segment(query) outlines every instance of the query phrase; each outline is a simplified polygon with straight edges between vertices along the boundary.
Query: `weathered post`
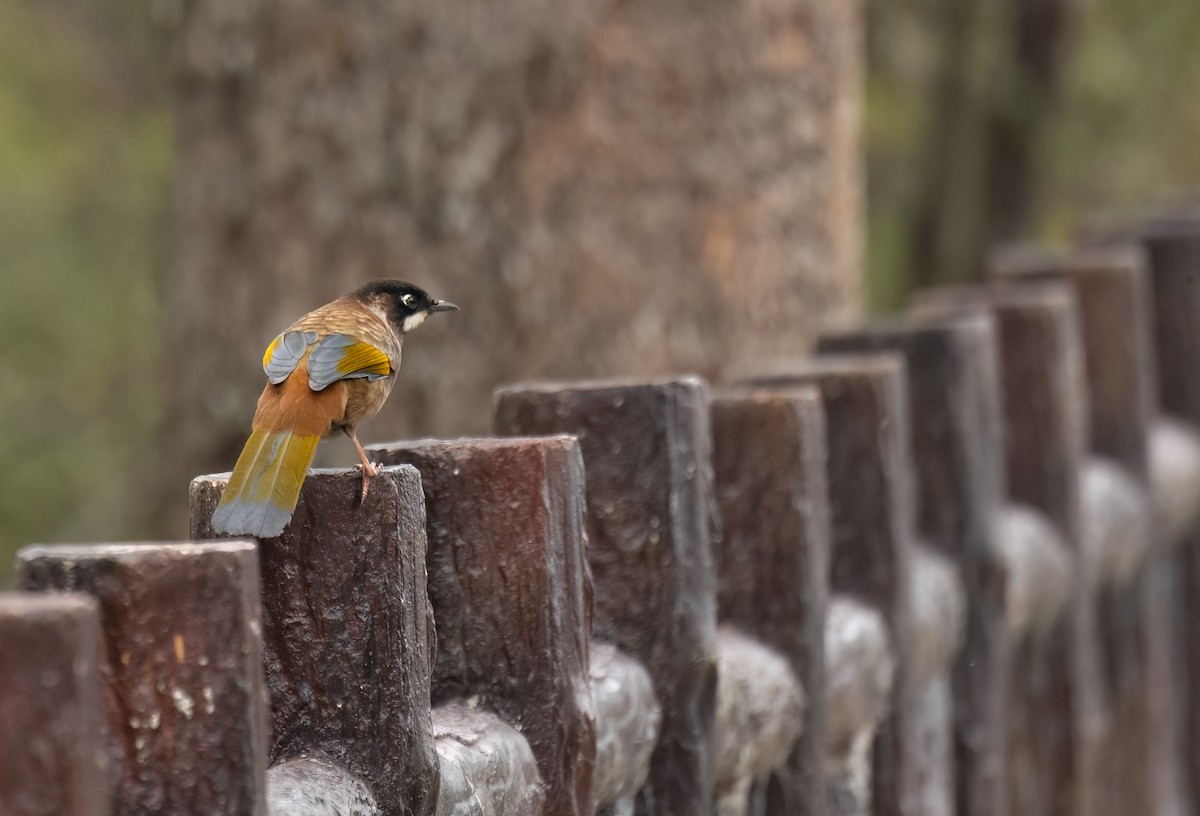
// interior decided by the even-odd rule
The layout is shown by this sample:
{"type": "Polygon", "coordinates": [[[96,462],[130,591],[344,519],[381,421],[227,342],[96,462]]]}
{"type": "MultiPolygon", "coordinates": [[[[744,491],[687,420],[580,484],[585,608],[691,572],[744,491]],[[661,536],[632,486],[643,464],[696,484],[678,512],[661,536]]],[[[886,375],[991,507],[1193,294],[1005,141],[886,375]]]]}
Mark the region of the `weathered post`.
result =
{"type": "MultiPolygon", "coordinates": [[[[419,475],[412,468],[388,468],[373,480],[367,500],[360,501],[361,475],[357,470],[314,470],[307,476],[294,517],[281,536],[259,542],[262,583],[264,657],[273,724],[270,754],[271,813],[283,813],[284,802],[274,797],[284,779],[293,800],[298,787],[317,801],[331,789],[359,795],[365,790],[382,813],[426,816],[433,811],[439,772],[431,730],[429,682],[432,658],[432,622],[426,593],[425,520],[419,475]],[[293,762],[313,755],[332,763],[323,767],[293,762]]],[[[191,531],[195,538],[211,537],[210,518],[229,477],[224,474],[195,478],[191,488],[191,531]]]]}
{"type": "MultiPolygon", "coordinates": [[[[917,549],[914,540],[914,501],[907,390],[902,357],[890,354],[819,358],[753,374],[746,379],[756,385],[788,388],[800,385],[818,385],[828,422],[829,488],[833,529],[831,587],[879,610],[887,624],[895,665],[891,715],[876,736],[871,789],[871,811],[876,814],[950,814],[952,807],[952,759],[948,736],[952,720],[944,671],[957,643],[961,590],[947,564],[937,556],[917,549]]],[[[854,792],[834,790],[834,808],[839,812],[853,806],[854,792]]]]}
{"type": "Polygon", "coordinates": [[[1088,394],[1090,446],[1093,453],[1083,472],[1084,536],[1098,574],[1092,576],[1101,641],[1107,729],[1097,767],[1100,813],[1170,812],[1178,807],[1180,758],[1172,739],[1168,713],[1180,696],[1171,672],[1173,643],[1170,633],[1169,550],[1150,547],[1155,536],[1152,514],[1149,448],[1156,403],[1146,262],[1143,253],[1131,247],[1092,248],[1058,256],[1027,249],[998,253],[992,266],[1000,276],[1066,281],[1079,301],[1088,394]]]}
{"type": "Polygon", "coordinates": [[[116,781],[115,813],[154,816],[163,814],[238,813],[260,816],[264,813],[264,773],[267,736],[266,701],[263,685],[257,561],[253,545],[245,542],[218,543],[68,545],[27,547],[18,554],[18,585],[26,590],[83,592],[96,597],[106,647],[101,665],[112,765],[116,781]]]}
{"type": "Polygon", "coordinates": [[[1195,373],[1200,370],[1200,288],[1195,284],[1200,276],[1200,217],[1181,217],[1173,219],[1148,222],[1133,232],[1132,239],[1141,244],[1148,257],[1154,353],[1157,360],[1157,396],[1163,415],[1152,432],[1150,459],[1155,498],[1164,535],[1175,547],[1174,570],[1162,579],[1163,591],[1170,594],[1176,607],[1172,629],[1181,659],[1184,687],[1177,703],[1184,713],[1167,712],[1179,725],[1175,734],[1183,760],[1184,807],[1200,807],[1200,525],[1198,521],[1200,477],[1198,434],[1200,430],[1200,382],[1195,373]]]}
{"type": "MultiPolygon", "coordinates": [[[[1041,283],[987,288],[947,288],[918,293],[917,311],[926,314],[985,309],[995,317],[1000,343],[1006,470],[1010,498],[1038,512],[1034,517],[1020,509],[1001,518],[1006,556],[1042,549],[1057,554],[1050,542],[1061,540],[1070,556],[1069,615],[1058,616],[1057,581],[1040,582],[1031,574],[1019,586],[1030,597],[1009,601],[1023,637],[1014,645],[1008,702],[1007,763],[1008,808],[1011,814],[1088,816],[1094,813],[1099,706],[1096,625],[1088,588],[1080,485],[1087,434],[1084,364],[1075,298],[1063,284],[1041,283]],[[1054,532],[1043,529],[1042,516],[1054,532]]],[[[1055,556],[1044,561],[1052,578],[1055,556]]]]}
{"type": "Polygon", "coordinates": [[[588,383],[509,386],[496,393],[495,430],[506,435],[569,433],[577,435],[587,470],[589,560],[594,580],[594,634],[642,661],[650,672],[663,713],[661,736],[652,756],[648,780],[635,799],[637,814],[705,816],[713,811],[713,743],[716,678],[716,597],[710,538],[711,497],[709,399],[705,384],[689,378],[655,383],[588,383]]]}
{"type": "Polygon", "coordinates": [[[427,514],[429,595],[438,632],[432,695],[435,706],[470,700],[472,706],[494,711],[509,723],[518,724],[537,760],[546,793],[545,816],[590,816],[594,810],[592,784],[596,758],[596,721],[588,683],[592,593],[586,553],[583,461],[576,440],[564,436],[534,439],[480,439],[394,443],[370,447],[371,459],[387,465],[408,464],[419,470],[427,514]]]}
{"type": "Polygon", "coordinates": [[[982,316],[928,320],[901,319],[870,325],[859,331],[822,336],[818,346],[823,353],[894,351],[906,355],[913,458],[916,470],[917,526],[921,540],[954,563],[966,591],[965,641],[955,661],[953,675],[955,787],[955,813],[965,816],[1002,816],[1006,811],[1004,764],[1005,699],[1007,692],[1009,640],[1005,617],[1005,570],[996,535],[996,523],[1005,493],[996,335],[991,318],[982,316]]]}
{"type": "Polygon", "coordinates": [[[826,753],[825,706],[825,632],[829,574],[829,506],[826,466],[825,418],[819,394],[812,387],[791,393],[746,389],[718,392],[712,403],[713,452],[715,491],[722,522],[716,553],[719,619],[747,633],[785,655],[807,698],[802,735],[791,751],[787,766],[775,772],[758,796],[764,801],[763,816],[820,816],[826,812],[825,780],[822,771],[826,753]]]}
{"type": "Polygon", "coordinates": [[[106,732],[102,682],[99,676],[102,648],[98,607],[93,598],[81,595],[44,595],[0,593],[0,812],[8,816],[108,816],[111,812],[108,736],[106,732]]]}

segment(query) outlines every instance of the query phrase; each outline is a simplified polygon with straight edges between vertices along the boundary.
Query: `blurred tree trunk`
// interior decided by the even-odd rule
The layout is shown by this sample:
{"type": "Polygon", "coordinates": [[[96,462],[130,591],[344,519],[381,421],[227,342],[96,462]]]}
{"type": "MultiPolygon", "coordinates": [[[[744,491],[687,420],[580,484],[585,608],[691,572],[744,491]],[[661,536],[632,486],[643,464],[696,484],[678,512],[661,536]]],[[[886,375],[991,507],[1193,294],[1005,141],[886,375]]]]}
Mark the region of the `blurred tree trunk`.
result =
{"type": "Polygon", "coordinates": [[[823,322],[857,314],[860,300],[860,19],[854,0],[622,0],[463,0],[306,0],[284,6],[257,0],[183,0],[176,44],[177,144],[175,257],[169,280],[168,332],[174,378],[168,449],[181,464],[169,491],[194,473],[230,467],[245,435],[262,378],[257,359],[270,338],[299,314],[374,276],[404,277],[460,304],[463,311],[432,320],[410,339],[397,388],[380,418],[365,426],[367,438],[486,432],[493,386],[517,378],[648,374],[686,370],[714,376],[727,364],[804,351],[823,322]]]}
{"type": "Polygon", "coordinates": [[[1008,69],[998,77],[985,144],[986,180],[984,207],[987,214],[983,251],[997,242],[1025,238],[1032,222],[1037,193],[1038,158],[1047,127],[1056,110],[1077,11],[1074,0],[1017,0],[1012,5],[1013,22],[1008,69]]]}
{"type": "Polygon", "coordinates": [[[938,0],[937,67],[930,83],[933,99],[926,127],[919,184],[910,220],[909,278],[914,288],[981,276],[987,249],[998,242],[1027,238],[1039,192],[1038,178],[1047,127],[1055,114],[1078,11],[1073,0],[938,0]]]}

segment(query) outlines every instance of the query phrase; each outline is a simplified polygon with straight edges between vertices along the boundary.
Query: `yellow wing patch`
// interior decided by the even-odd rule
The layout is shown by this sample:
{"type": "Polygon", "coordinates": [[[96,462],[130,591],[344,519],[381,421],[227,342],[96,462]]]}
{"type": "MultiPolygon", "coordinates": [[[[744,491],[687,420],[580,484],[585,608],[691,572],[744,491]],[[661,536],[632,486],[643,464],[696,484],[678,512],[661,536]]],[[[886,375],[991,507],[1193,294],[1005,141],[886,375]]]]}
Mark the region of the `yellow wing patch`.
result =
{"type": "Polygon", "coordinates": [[[310,388],[316,392],[339,380],[356,378],[381,379],[390,375],[393,369],[391,362],[386,353],[369,343],[346,334],[336,334],[321,338],[311,352],[307,364],[310,388]]]}
{"type": "Polygon", "coordinates": [[[265,371],[267,369],[274,354],[274,353],[281,343],[283,335],[281,333],[270,343],[265,351],[263,358],[262,365],[265,371]]]}
{"type": "Polygon", "coordinates": [[[338,371],[344,376],[355,375],[364,376],[374,374],[385,377],[391,373],[391,364],[389,359],[382,351],[371,345],[363,342],[358,342],[346,348],[340,361],[337,366],[338,371]]]}

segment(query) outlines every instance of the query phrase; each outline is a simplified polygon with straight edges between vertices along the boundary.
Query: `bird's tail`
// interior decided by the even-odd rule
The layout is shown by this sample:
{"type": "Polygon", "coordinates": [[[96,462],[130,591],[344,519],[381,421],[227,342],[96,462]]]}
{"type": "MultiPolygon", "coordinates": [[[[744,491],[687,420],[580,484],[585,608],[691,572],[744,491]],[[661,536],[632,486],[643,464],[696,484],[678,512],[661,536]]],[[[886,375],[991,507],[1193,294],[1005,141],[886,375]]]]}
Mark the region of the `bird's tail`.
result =
{"type": "Polygon", "coordinates": [[[248,535],[260,538],[269,538],[281,534],[292,515],[297,503],[301,487],[313,459],[320,434],[302,434],[293,429],[272,430],[255,428],[239,457],[211,522],[214,533],[231,535],[248,535]]]}

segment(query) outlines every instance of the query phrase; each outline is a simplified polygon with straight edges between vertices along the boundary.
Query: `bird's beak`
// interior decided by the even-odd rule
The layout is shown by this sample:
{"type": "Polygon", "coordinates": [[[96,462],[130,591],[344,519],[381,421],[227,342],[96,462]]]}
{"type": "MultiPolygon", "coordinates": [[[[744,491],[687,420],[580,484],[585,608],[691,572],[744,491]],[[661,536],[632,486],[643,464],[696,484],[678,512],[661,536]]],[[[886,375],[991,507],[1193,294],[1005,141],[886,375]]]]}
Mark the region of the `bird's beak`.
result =
{"type": "Polygon", "coordinates": [[[454,303],[444,300],[436,300],[430,307],[428,311],[431,313],[443,311],[448,311],[459,310],[459,307],[454,303]]]}

